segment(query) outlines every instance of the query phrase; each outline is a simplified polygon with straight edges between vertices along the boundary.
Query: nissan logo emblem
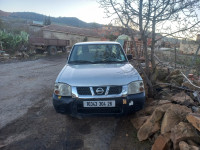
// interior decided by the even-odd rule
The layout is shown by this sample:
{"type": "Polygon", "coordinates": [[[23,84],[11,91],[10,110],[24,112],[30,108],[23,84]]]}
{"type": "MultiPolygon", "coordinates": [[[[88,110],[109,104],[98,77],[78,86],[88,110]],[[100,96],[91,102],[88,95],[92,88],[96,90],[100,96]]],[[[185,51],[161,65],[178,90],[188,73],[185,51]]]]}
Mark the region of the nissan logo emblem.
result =
{"type": "Polygon", "coordinates": [[[98,95],[105,93],[104,92],[103,88],[98,88],[97,87],[96,92],[98,95]]]}

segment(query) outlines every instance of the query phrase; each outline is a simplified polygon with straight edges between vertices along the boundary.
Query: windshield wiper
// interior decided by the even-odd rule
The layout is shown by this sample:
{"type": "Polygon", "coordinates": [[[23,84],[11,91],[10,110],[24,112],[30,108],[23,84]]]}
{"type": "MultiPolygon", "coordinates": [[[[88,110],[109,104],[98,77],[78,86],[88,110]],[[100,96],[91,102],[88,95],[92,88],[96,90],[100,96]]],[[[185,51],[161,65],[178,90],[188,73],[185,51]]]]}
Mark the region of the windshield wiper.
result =
{"type": "Polygon", "coordinates": [[[70,61],[67,63],[72,64],[92,64],[93,62],[85,60],[77,60],[75,61],[70,61]]]}
{"type": "Polygon", "coordinates": [[[127,61],[114,61],[107,60],[103,61],[98,61],[92,62],[97,64],[100,63],[123,63],[127,61]]]}

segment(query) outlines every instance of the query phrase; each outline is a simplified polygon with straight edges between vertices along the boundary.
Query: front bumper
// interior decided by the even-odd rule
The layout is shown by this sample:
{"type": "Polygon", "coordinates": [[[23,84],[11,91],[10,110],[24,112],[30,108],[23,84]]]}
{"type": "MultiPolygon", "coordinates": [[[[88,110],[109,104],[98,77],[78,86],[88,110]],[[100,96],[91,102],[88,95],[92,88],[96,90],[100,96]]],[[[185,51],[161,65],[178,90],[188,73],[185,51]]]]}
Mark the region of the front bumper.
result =
{"type": "Polygon", "coordinates": [[[137,94],[129,95],[125,97],[112,98],[84,99],[68,97],[60,97],[54,94],[53,95],[53,104],[56,111],[56,112],[65,114],[69,114],[73,116],[95,115],[120,115],[129,114],[140,110],[143,108],[145,101],[145,92],[137,94]],[[116,106],[114,107],[89,107],[83,107],[83,101],[95,101],[97,100],[102,101],[111,100],[115,100],[116,106]]]}

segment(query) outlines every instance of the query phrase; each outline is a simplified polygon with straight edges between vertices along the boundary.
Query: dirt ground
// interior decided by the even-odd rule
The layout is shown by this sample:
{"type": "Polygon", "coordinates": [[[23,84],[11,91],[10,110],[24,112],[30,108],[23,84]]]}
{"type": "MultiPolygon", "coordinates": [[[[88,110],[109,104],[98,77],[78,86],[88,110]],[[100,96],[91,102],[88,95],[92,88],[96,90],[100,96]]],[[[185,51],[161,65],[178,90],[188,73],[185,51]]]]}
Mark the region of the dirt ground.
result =
{"type": "Polygon", "coordinates": [[[54,56],[31,61],[19,62],[3,64],[0,64],[0,149],[5,150],[41,150],[46,149],[53,150],[57,149],[70,150],[74,150],[78,149],[85,150],[139,150],[150,149],[152,143],[146,142],[139,142],[136,136],[136,132],[129,120],[131,116],[121,117],[122,118],[106,117],[89,117],[81,119],[73,118],[69,116],[56,113],[52,104],[52,95],[54,82],[59,72],[66,63],[66,56],[54,56]]]}

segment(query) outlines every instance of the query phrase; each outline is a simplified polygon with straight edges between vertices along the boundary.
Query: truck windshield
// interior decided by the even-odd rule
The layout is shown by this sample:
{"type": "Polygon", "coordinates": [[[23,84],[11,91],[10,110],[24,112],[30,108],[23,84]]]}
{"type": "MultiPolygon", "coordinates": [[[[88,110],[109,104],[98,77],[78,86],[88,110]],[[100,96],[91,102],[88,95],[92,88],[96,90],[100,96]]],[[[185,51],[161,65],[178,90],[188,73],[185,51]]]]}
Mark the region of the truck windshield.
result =
{"type": "Polygon", "coordinates": [[[78,64],[85,63],[122,63],[127,62],[127,60],[122,49],[120,45],[116,44],[95,44],[91,45],[91,44],[89,45],[76,45],[74,46],[72,51],[68,62],[69,64],[78,63],[78,64]]]}

